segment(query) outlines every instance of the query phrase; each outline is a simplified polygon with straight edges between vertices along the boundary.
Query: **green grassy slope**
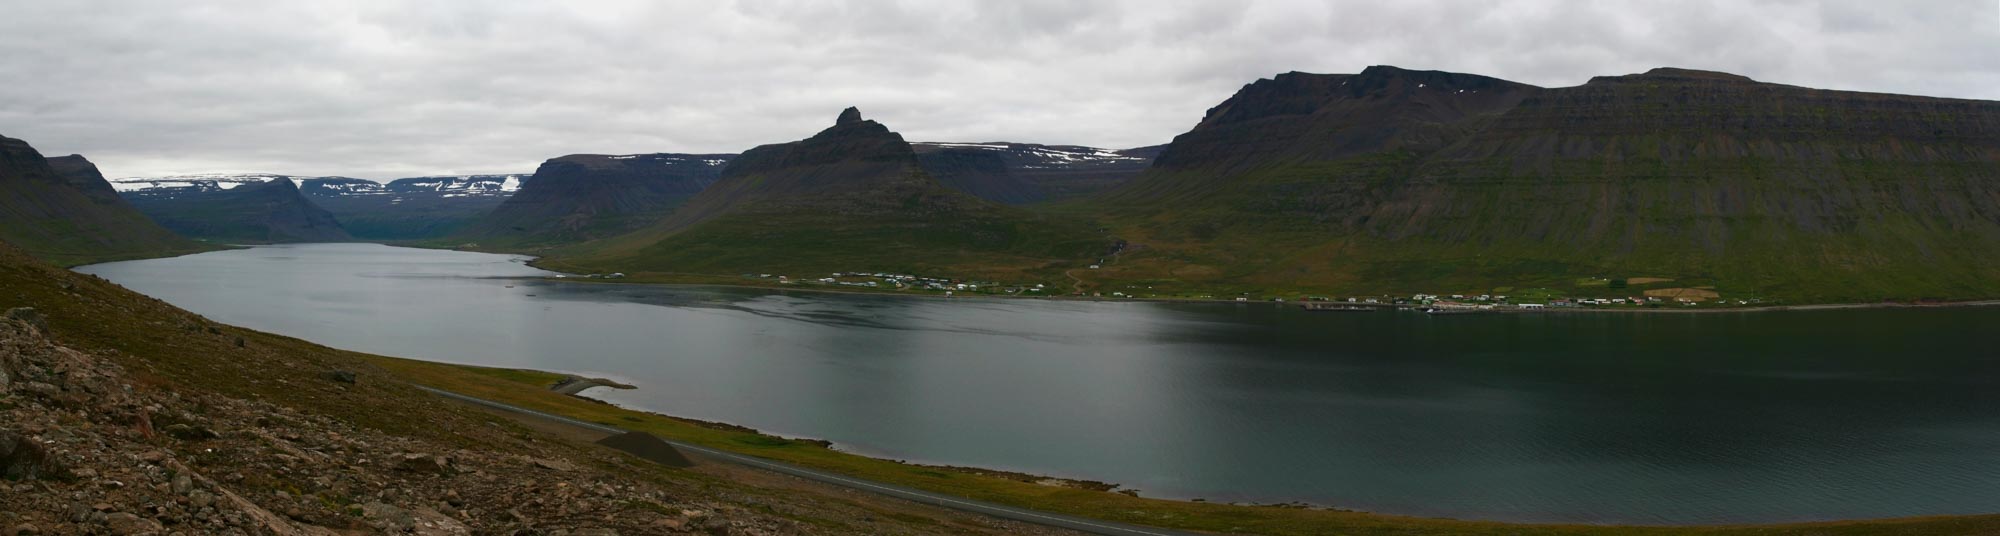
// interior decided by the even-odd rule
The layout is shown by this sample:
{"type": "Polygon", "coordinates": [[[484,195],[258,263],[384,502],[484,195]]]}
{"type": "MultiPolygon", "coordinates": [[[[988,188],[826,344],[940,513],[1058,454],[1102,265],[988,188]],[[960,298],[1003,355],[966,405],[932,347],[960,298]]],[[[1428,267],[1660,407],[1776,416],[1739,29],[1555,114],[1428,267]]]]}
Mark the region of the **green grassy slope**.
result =
{"type": "Polygon", "coordinates": [[[215,248],[183,238],[161,227],[118,197],[94,166],[80,155],[47,159],[23,141],[0,136],[0,240],[11,242],[40,258],[63,265],[74,265],[192,253],[215,248]]]}
{"type": "MultiPolygon", "coordinates": [[[[1987,259],[2000,258],[2000,103],[1825,91],[1759,83],[1719,73],[1661,70],[1643,75],[1601,78],[1579,87],[1527,91],[1518,104],[1412,129],[1405,116],[1358,118],[1386,124],[1373,130],[1443,132],[1426,143],[1355,144],[1355,139],[1297,125],[1323,120],[1327,109],[1433,98],[1409,87],[1422,77],[1402,74],[1377,93],[1319,96],[1324,108],[1266,116],[1265,146],[1288,147],[1248,161],[1232,157],[1198,158],[1203,153],[1238,154],[1199,127],[1170,148],[1158,168],[1093,205],[1068,207],[1110,214],[1119,235],[1143,247],[1098,276],[1106,286],[1138,281],[1191,291],[1382,293],[1448,293],[1543,287],[1588,295],[1609,289],[1578,288],[1588,278],[1665,277],[1680,285],[1715,286],[1724,296],[1818,302],[1896,299],[1967,299],[2000,296],[2000,270],[1987,259]]],[[[1432,78],[1425,90],[1462,91],[1432,78]]],[[[1284,101],[1246,89],[1242,97],[1284,101]]]]}

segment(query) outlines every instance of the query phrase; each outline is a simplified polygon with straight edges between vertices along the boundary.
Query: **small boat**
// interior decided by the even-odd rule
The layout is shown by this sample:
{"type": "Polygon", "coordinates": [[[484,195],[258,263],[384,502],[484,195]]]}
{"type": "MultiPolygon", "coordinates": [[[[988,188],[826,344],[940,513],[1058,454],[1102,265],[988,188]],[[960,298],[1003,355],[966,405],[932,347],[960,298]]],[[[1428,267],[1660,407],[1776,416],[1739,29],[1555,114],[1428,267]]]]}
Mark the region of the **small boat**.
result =
{"type": "Polygon", "coordinates": [[[1431,307],[1422,310],[1425,313],[1431,315],[1454,315],[1475,314],[1480,313],[1485,311],[1473,308],[1445,308],[1431,307]]]}

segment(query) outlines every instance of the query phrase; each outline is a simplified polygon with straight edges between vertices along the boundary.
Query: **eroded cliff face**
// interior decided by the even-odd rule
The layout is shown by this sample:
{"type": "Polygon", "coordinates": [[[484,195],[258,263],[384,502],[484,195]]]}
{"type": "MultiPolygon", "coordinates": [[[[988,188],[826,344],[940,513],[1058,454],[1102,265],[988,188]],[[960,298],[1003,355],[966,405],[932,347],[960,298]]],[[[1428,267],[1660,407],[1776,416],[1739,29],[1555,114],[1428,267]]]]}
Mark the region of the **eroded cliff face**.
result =
{"type": "Polygon", "coordinates": [[[1209,110],[1198,125],[1169,144],[1154,165],[1168,171],[1198,169],[1222,173],[1238,172],[1259,166],[1306,161],[1335,159],[1364,153],[1436,150],[1476,126],[1479,117],[1505,110],[1538,91],[1536,87],[1485,76],[1376,66],[1354,75],[1290,73],[1252,83],[1221,104],[1209,110]]]}

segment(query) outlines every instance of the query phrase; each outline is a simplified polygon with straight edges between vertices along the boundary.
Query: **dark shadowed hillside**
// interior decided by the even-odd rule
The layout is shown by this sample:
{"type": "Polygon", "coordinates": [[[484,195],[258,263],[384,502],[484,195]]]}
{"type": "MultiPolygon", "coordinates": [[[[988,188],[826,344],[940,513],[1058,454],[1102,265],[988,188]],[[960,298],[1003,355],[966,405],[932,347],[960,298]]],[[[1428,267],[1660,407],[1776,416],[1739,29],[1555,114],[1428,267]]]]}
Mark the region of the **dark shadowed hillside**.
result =
{"type": "Polygon", "coordinates": [[[802,141],[756,147],[736,158],[722,172],[721,179],[650,229],[594,244],[586,244],[557,255],[558,261],[605,269],[733,274],[743,271],[932,270],[950,269],[1007,272],[1040,269],[1055,261],[1100,253],[1104,242],[1088,226],[1004,207],[942,186],[923,169],[909,143],[880,123],[864,119],[850,107],[828,128],[802,141]]]}
{"type": "Polygon", "coordinates": [[[1987,260],[2000,255],[2000,103],[1813,89],[1757,82],[1737,75],[1673,69],[1593,80],[1578,87],[1543,89],[1477,76],[1375,67],[1356,75],[1289,74],[1249,85],[1169,146],[1151,170],[1109,196],[1103,209],[1116,214],[1127,237],[1152,250],[1106,276],[1259,289],[1300,288],[1403,293],[1541,287],[1571,290],[1579,281],[1660,277],[1718,289],[1726,296],[1791,298],[1811,301],[1988,297],[2000,294],[2000,269],[1987,260]]]}
{"type": "Polygon", "coordinates": [[[627,155],[570,155],[548,160],[508,198],[489,213],[467,225],[450,239],[454,242],[501,249],[570,243],[618,235],[651,225],[715,181],[723,167],[736,155],[722,154],[659,154],[627,155]]]}
{"type": "Polygon", "coordinates": [[[321,208],[303,195],[292,179],[282,177],[268,181],[245,183],[227,188],[160,188],[127,191],[122,194],[143,212],[166,227],[182,235],[216,241],[236,243],[326,242],[352,240],[332,214],[321,208]]]}
{"type": "Polygon", "coordinates": [[[93,164],[79,155],[46,158],[22,140],[0,137],[0,239],[16,244],[37,257],[65,265],[180,254],[203,251],[208,247],[178,236],[155,223],[121,199],[93,164]]]}
{"type": "Polygon", "coordinates": [[[1084,197],[1115,187],[1146,169],[1163,146],[1116,150],[1077,146],[1062,146],[1001,142],[979,143],[924,143],[911,144],[922,167],[942,185],[991,201],[1006,204],[1024,204],[1084,197]]]}

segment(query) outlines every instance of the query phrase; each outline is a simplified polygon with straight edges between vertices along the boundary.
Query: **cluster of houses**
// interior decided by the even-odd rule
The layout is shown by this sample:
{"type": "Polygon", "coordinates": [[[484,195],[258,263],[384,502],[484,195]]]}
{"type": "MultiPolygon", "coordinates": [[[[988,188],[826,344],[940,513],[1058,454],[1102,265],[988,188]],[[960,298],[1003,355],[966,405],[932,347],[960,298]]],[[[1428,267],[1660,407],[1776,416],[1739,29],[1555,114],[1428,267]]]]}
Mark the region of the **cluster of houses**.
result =
{"type": "MultiPolygon", "coordinates": [[[[1475,309],[1482,310],[1505,309],[1529,309],[1589,307],[1650,306],[1678,303],[1689,307],[1702,302],[1699,298],[1644,296],[1601,298],[1550,298],[1541,303],[1512,303],[1509,296],[1488,294],[1472,295],[1457,294],[1445,295],[1418,293],[1406,298],[1378,297],[1356,297],[1340,298],[1306,297],[1306,301],[1326,301],[1373,305],[1378,304],[1388,304],[1443,309],[1475,309]]],[[[1762,302],[1756,299],[1740,300],[1732,300],[1736,305],[1748,305],[1762,302]]],[[[1275,298],[1275,302],[1284,302],[1284,298],[1275,298]]],[[[1236,301],[1248,301],[1245,297],[1236,301]]]]}
{"type": "MultiPolygon", "coordinates": [[[[606,274],[600,274],[596,273],[583,275],[581,277],[589,279],[621,279],[626,277],[626,273],[618,272],[606,274]]],[[[571,277],[569,274],[558,274],[553,277],[563,279],[571,277]]]]}
{"type": "Polygon", "coordinates": [[[1019,285],[1008,285],[992,282],[983,282],[878,272],[835,272],[826,277],[812,278],[793,278],[787,275],[759,274],[744,274],[745,277],[775,280],[781,284],[796,284],[829,285],[878,289],[907,289],[941,291],[948,295],[964,292],[976,292],[1016,294],[1040,293],[1046,291],[1045,284],[1019,285]]]}

